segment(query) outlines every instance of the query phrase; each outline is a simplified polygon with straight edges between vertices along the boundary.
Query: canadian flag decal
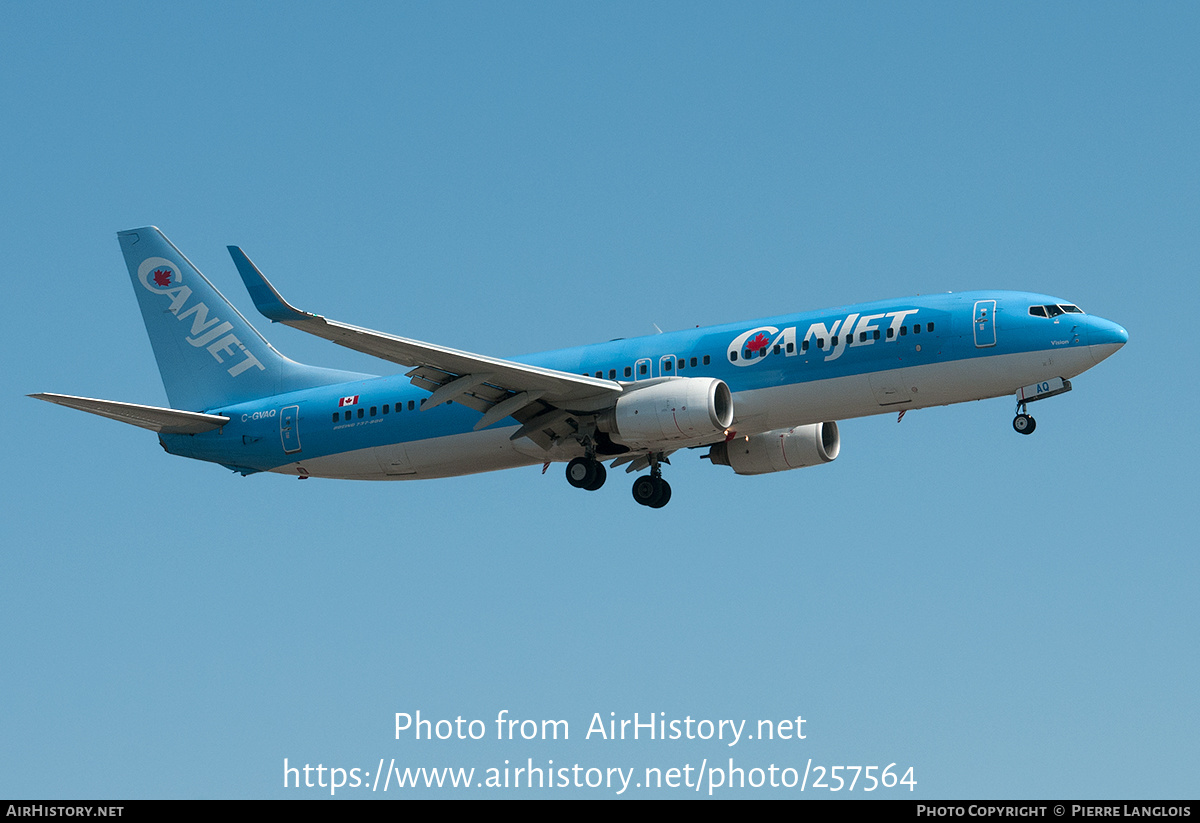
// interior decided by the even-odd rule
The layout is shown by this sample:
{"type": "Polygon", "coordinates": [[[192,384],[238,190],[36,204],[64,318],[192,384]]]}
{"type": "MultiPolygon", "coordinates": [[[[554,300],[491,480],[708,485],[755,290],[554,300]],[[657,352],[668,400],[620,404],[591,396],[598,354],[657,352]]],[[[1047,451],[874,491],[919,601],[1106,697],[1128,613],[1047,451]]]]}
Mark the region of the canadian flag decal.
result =
{"type": "Polygon", "coordinates": [[[344,397],[339,400],[339,407],[350,406],[358,404],[359,395],[353,395],[355,396],[344,397]]]}

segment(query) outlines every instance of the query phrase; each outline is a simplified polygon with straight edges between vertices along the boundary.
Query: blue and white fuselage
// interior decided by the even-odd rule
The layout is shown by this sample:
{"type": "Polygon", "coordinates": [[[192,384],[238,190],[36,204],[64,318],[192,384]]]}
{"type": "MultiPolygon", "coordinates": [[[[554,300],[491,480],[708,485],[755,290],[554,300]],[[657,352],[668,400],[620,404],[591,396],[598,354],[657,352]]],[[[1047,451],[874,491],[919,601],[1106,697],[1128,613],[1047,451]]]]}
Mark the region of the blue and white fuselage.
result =
{"type": "Polygon", "coordinates": [[[122,246],[172,404],[183,408],[163,409],[56,395],[38,397],[155,429],[168,452],[221,464],[246,474],[268,471],[303,477],[390,480],[443,477],[560,461],[567,462],[571,485],[594,489],[604,482],[604,462],[651,470],[633,489],[639,503],[660,507],[671,496],[659,463],[677,449],[711,445],[708,457],[746,475],[819,464],[838,456],[837,420],[1015,394],[1021,412],[1013,426],[1024,434],[1034,427],[1022,404],[1069,390],[1069,380],[1110,356],[1129,339],[1125,329],[1049,295],[1009,291],[983,291],[904,298],[614,341],[501,360],[361,329],[297,310],[285,302],[238,248],[229,248],[258,309],[269,318],[408,367],[406,374],[377,377],[307,367],[280,356],[156,228],[121,232],[122,246]]]}

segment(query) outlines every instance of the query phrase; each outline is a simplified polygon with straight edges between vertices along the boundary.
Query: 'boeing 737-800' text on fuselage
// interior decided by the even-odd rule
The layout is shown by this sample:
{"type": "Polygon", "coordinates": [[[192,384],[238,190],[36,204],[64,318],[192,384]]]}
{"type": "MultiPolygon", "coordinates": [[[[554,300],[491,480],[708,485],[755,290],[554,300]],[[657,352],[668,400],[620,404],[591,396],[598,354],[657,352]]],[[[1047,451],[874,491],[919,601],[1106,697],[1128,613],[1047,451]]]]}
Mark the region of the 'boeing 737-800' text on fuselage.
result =
{"type": "Polygon", "coordinates": [[[505,360],[363,329],[298,310],[286,302],[238,247],[228,248],[256,307],[265,317],[408,368],[403,374],[379,377],[298,364],[277,352],[158,229],[149,226],[118,235],[169,399],[170,408],[45,393],[32,396],[157,431],[168,452],[224,465],[245,475],[266,471],[296,476],[383,480],[442,477],[564,461],[569,484],[589,491],[601,488],[611,467],[639,473],[632,490],[638,504],[663,507],[672,494],[661,468],[677,449],[707,447],[706,457],[741,474],[762,474],[830,462],[841,450],[837,420],[1008,395],[1016,397],[1015,430],[1027,435],[1035,429],[1025,404],[1071,390],[1070,380],[1111,355],[1129,339],[1124,328],[1055,297],[1027,292],[983,291],[898,299],[603,343],[505,360]]]}

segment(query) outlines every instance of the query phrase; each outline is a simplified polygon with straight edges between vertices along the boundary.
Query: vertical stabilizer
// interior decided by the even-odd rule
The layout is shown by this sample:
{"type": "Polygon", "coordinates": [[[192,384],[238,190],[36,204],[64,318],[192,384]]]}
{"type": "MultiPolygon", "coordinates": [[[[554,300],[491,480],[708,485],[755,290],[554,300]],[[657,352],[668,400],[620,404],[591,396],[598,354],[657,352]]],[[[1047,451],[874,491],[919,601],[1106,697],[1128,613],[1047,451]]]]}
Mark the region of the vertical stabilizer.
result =
{"type": "Polygon", "coordinates": [[[170,404],[177,409],[204,410],[295,390],[363,379],[365,375],[302,365],[286,358],[273,348],[165,236],[154,226],[118,232],[119,242],[128,267],[170,404]]]}

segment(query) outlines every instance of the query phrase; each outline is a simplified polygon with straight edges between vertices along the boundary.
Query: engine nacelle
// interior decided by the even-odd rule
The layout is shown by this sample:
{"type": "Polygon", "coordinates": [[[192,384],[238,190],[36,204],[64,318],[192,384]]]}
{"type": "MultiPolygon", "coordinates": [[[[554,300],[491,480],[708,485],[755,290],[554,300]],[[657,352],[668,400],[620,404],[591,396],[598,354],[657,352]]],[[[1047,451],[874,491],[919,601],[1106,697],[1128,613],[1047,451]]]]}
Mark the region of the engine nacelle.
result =
{"type": "Polygon", "coordinates": [[[672,379],[628,390],[619,397],[614,408],[601,415],[596,423],[599,429],[612,435],[615,440],[634,448],[644,448],[704,439],[725,431],[733,421],[733,400],[728,386],[721,379],[696,377],[672,379]]]}
{"type": "Polygon", "coordinates": [[[715,464],[728,465],[739,475],[754,475],[788,470],[822,464],[835,460],[840,451],[840,439],[837,423],[828,422],[778,430],[749,436],[737,437],[729,441],[713,445],[707,457],[715,464]]]}

